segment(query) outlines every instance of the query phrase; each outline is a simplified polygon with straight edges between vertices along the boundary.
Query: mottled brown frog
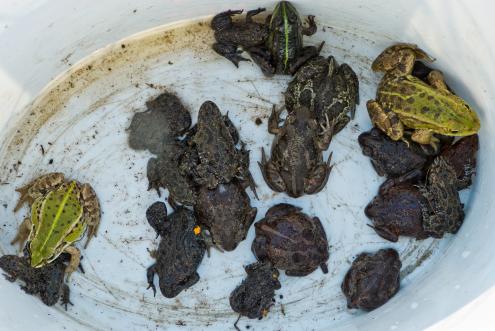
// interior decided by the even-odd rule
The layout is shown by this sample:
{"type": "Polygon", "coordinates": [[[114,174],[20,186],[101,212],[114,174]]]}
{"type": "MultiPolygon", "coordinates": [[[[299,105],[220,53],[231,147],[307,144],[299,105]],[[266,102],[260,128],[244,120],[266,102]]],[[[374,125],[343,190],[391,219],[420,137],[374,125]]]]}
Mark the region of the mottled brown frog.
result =
{"type": "Polygon", "coordinates": [[[236,248],[240,241],[244,240],[251,225],[257,213],[257,209],[251,207],[249,197],[240,183],[235,180],[227,184],[219,184],[215,189],[211,190],[204,186],[199,189],[198,197],[194,209],[196,213],[199,223],[207,227],[212,237],[213,242],[221,249],[228,251],[232,251],[236,248]]]}
{"type": "Polygon", "coordinates": [[[366,216],[372,219],[373,224],[371,227],[383,238],[392,242],[397,242],[400,236],[409,236],[418,239],[424,239],[428,237],[424,230],[422,225],[424,208],[426,208],[428,202],[416,186],[408,183],[401,184],[392,186],[381,192],[369,203],[365,210],[366,216]]]}
{"type": "Polygon", "coordinates": [[[347,304],[348,308],[357,308],[369,311],[378,308],[384,304],[397,293],[400,287],[400,269],[402,265],[398,253],[393,249],[382,249],[375,253],[360,253],[353,262],[351,267],[347,273],[341,286],[343,292],[347,299],[347,304]]]}
{"type": "Polygon", "coordinates": [[[330,164],[331,155],[325,163],[322,152],[329,148],[333,133],[333,124],[327,122],[322,129],[315,118],[315,114],[305,107],[301,107],[288,114],[283,126],[279,128],[280,112],[274,106],[269,121],[269,132],[276,135],[272,144],[271,155],[268,161],[262,149],[262,159],[259,163],[264,179],[270,188],[277,192],[286,192],[289,196],[297,198],[305,194],[314,194],[320,192],[327,183],[332,166],[330,164]]]}
{"type": "Polygon", "coordinates": [[[255,184],[249,171],[249,152],[244,149],[243,145],[241,149],[236,148],[238,136],[232,125],[227,125],[225,120],[216,104],[211,101],[205,101],[200,108],[198,118],[198,122],[195,128],[194,134],[190,140],[190,147],[193,149],[188,153],[190,154],[185,163],[181,164],[181,170],[183,174],[191,174],[195,182],[199,185],[214,189],[219,183],[228,183],[235,178],[242,182],[248,183],[255,194],[255,184]]]}
{"type": "Polygon", "coordinates": [[[270,262],[256,262],[245,267],[247,276],[242,282],[230,295],[229,301],[233,310],[242,316],[246,316],[251,319],[255,318],[260,319],[266,316],[270,308],[273,305],[275,290],[282,288],[278,278],[279,274],[278,270],[273,267],[270,262]]]}
{"type": "Polygon", "coordinates": [[[129,128],[129,133],[128,142],[130,147],[137,150],[147,149],[154,154],[159,154],[165,150],[167,144],[174,143],[177,137],[185,133],[189,128],[191,124],[191,117],[189,112],[176,95],[170,92],[165,92],[154,99],[146,102],[147,110],[144,112],[139,112],[134,115],[129,128]]]}
{"type": "Polygon", "coordinates": [[[167,216],[167,210],[165,204],[161,202],[156,202],[149,207],[146,214],[149,223],[161,238],[159,246],[155,254],[156,262],[147,269],[148,288],[152,288],[155,295],[156,289],[154,283],[154,275],[158,273],[160,290],[165,297],[172,298],[197,283],[200,278],[196,270],[199,266],[204,256],[206,249],[205,243],[197,230],[196,220],[193,212],[183,207],[178,207],[171,215],[167,216]]]}
{"type": "Polygon", "coordinates": [[[270,208],[263,219],[255,223],[256,237],[252,244],[252,251],[259,261],[269,260],[277,269],[285,270],[287,275],[292,276],[304,276],[310,274],[320,266],[324,273],[328,272],[326,262],[329,257],[328,244],[325,231],[320,221],[317,217],[311,217],[302,212],[300,208],[287,204],[279,204],[270,208]]]}

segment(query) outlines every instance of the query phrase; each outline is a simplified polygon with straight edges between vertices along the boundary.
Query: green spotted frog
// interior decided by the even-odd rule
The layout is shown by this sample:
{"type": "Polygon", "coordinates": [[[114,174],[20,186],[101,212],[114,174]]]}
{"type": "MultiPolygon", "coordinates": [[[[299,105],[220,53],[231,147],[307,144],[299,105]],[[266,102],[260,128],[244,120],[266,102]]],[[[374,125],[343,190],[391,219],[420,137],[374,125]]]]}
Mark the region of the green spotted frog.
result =
{"type": "Polygon", "coordinates": [[[71,259],[66,271],[68,275],[77,269],[80,259],[80,251],[72,245],[82,237],[88,227],[88,234],[85,248],[96,232],[100,219],[100,206],[96,195],[90,184],[81,184],[76,181],[67,181],[62,173],[49,173],[34,180],[25,186],[16,190],[22,195],[13,211],[17,211],[26,201],[31,205],[31,217],[24,220],[21,224],[12,244],[19,243],[22,250],[27,239],[31,267],[40,268],[55,260],[63,252],[70,254],[71,259]]]}
{"type": "Polygon", "coordinates": [[[429,144],[435,147],[438,140],[432,134],[440,134],[448,136],[468,136],[478,133],[480,126],[480,121],[475,111],[461,98],[452,93],[444,82],[443,75],[438,71],[434,70],[429,73],[427,77],[428,84],[411,75],[416,58],[430,62],[434,60],[428,54],[415,45],[400,43],[386,49],[372,62],[372,70],[376,72],[386,72],[378,87],[376,100],[369,100],[367,106],[370,117],[374,125],[383,131],[393,140],[398,140],[403,138],[405,127],[413,129],[411,139],[421,144],[429,144]]]}

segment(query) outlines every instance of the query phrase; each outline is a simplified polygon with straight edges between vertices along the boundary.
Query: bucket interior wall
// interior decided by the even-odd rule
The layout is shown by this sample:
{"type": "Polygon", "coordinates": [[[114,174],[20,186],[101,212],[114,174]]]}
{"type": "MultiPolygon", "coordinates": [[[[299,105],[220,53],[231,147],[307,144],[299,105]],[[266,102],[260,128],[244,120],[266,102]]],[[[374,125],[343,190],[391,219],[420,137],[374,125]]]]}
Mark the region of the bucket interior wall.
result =
{"type": "MultiPolygon", "coordinates": [[[[495,266],[493,254],[495,247],[493,219],[495,208],[493,201],[494,173],[491,166],[495,154],[492,130],[495,126],[495,78],[495,33],[492,16],[494,5],[481,0],[469,1],[383,1],[336,0],[332,1],[294,1],[301,14],[316,14],[317,21],[341,31],[346,31],[345,38],[355,35],[357,41],[365,39],[374,47],[363,55],[369,63],[379,51],[397,41],[416,43],[436,58],[435,67],[443,71],[450,86],[476,109],[481,119],[480,144],[477,174],[466,207],[466,219],[461,229],[436,258],[434,265],[410,282],[386,305],[370,313],[356,313],[337,324],[333,322],[331,314],[313,315],[310,310],[298,317],[298,323],[284,325],[283,319],[254,322],[256,328],[279,329],[284,330],[296,325],[305,329],[325,329],[328,324],[335,330],[419,330],[427,327],[464,330],[480,328],[495,320],[489,308],[495,299],[495,266]]],[[[0,143],[8,142],[11,130],[25,114],[26,108],[50,81],[90,54],[108,45],[134,34],[165,24],[208,16],[229,9],[265,7],[273,9],[274,3],[263,1],[132,1],[102,0],[90,5],[84,2],[30,0],[22,2],[8,1],[2,5],[0,20],[0,101],[0,143]]],[[[19,330],[46,329],[55,330],[92,328],[91,322],[86,324],[57,310],[49,310],[38,300],[19,294],[19,286],[0,278],[0,329],[19,330]]],[[[156,329],[167,328],[180,330],[193,328],[187,325],[157,325],[156,329]]],[[[94,319],[105,313],[106,306],[94,307],[94,319]]],[[[211,328],[221,330],[227,326],[225,321],[221,323],[212,322],[211,328]]],[[[337,37],[331,47],[339,49],[339,38],[337,37]]],[[[194,311],[189,311],[185,319],[194,319],[194,311]]],[[[117,330],[125,324],[116,320],[117,330]]],[[[314,289],[314,300],[318,300],[318,290],[314,289]]],[[[362,99],[360,111],[365,111],[362,105],[367,101],[362,99]]],[[[8,243],[9,239],[1,239],[2,245],[8,243]]],[[[353,45],[348,39],[342,44],[353,45]]],[[[2,218],[2,223],[11,222],[2,218]]],[[[0,226],[0,236],[4,233],[0,226]]]]}

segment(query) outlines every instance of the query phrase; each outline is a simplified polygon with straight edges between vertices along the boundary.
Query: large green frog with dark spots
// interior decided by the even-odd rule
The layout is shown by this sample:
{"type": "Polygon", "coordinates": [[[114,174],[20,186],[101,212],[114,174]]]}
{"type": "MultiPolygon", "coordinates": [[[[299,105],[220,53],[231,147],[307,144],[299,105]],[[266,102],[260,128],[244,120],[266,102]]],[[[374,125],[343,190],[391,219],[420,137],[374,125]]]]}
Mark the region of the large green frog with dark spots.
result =
{"type": "Polygon", "coordinates": [[[416,60],[434,61],[431,57],[415,45],[401,43],[387,48],[376,58],[372,64],[373,71],[386,73],[379,84],[376,99],[368,101],[367,106],[370,117],[374,125],[383,131],[393,140],[403,139],[404,133],[406,128],[414,130],[410,139],[421,144],[430,144],[435,147],[438,140],[433,134],[439,134],[449,136],[468,136],[478,133],[480,126],[480,121],[475,111],[461,98],[455,95],[450,91],[445,83],[441,72],[434,70],[429,73],[427,77],[428,84],[411,74],[416,60]]]}

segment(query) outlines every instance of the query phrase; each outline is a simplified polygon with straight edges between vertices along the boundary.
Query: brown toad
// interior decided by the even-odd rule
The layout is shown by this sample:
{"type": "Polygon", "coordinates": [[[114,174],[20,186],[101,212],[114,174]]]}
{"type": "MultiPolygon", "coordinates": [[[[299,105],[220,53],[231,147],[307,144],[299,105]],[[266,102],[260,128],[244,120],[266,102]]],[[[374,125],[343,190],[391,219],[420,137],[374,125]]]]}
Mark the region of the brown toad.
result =
{"type": "Polygon", "coordinates": [[[464,189],[470,186],[472,182],[472,177],[476,172],[476,156],[479,146],[479,140],[478,135],[474,135],[462,138],[458,141],[444,150],[441,155],[453,169],[455,171],[457,178],[457,189],[460,190],[464,189]]]}
{"type": "Polygon", "coordinates": [[[275,290],[280,289],[281,285],[278,279],[279,275],[278,270],[273,267],[270,262],[256,262],[245,267],[247,276],[242,282],[230,295],[229,301],[233,310],[242,316],[246,316],[251,319],[257,318],[260,319],[268,314],[269,308],[273,305],[275,290]]]}
{"type": "Polygon", "coordinates": [[[422,225],[424,208],[427,204],[427,200],[421,193],[417,187],[408,183],[400,183],[402,184],[392,186],[380,192],[368,205],[365,210],[366,216],[372,219],[373,225],[371,226],[376,232],[379,235],[385,239],[397,243],[399,235],[415,237],[417,239],[424,239],[428,236],[423,229],[422,225]]]}
{"type": "Polygon", "coordinates": [[[327,122],[322,130],[316,119],[315,114],[305,107],[301,107],[288,114],[283,126],[279,128],[280,113],[274,106],[269,121],[269,132],[276,135],[272,144],[271,157],[267,162],[264,150],[262,150],[262,159],[259,164],[264,178],[269,187],[276,192],[285,192],[292,197],[298,197],[304,194],[315,194],[322,190],[327,183],[331,169],[330,162],[331,156],[324,163],[322,152],[329,148],[333,133],[333,125],[327,122]]]}
{"type": "Polygon", "coordinates": [[[279,204],[270,208],[263,219],[255,223],[256,237],[252,244],[252,251],[259,261],[269,260],[277,269],[285,270],[287,275],[292,276],[304,276],[309,274],[320,267],[324,273],[328,272],[326,262],[329,258],[328,245],[325,231],[320,221],[317,217],[310,217],[302,212],[300,208],[287,204],[279,204]]]}
{"type": "Polygon", "coordinates": [[[236,181],[225,184],[219,184],[215,189],[211,190],[204,186],[199,189],[197,200],[194,209],[198,218],[198,222],[206,226],[211,234],[213,242],[222,249],[227,251],[231,251],[235,249],[240,241],[244,240],[251,225],[257,213],[257,209],[251,207],[249,197],[246,193],[242,185],[236,181]]]}
{"type": "Polygon", "coordinates": [[[400,269],[402,265],[397,252],[393,249],[382,249],[375,253],[360,253],[353,262],[351,267],[347,273],[341,286],[343,292],[347,299],[347,304],[348,308],[359,308],[368,311],[378,308],[384,304],[397,293],[400,287],[400,269]]]}
{"type": "Polygon", "coordinates": [[[232,122],[224,117],[215,103],[211,101],[206,101],[200,107],[197,124],[190,140],[190,146],[189,157],[180,165],[183,174],[191,174],[195,182],[199,185],[206,186],[210,189],[214,189],[219,183],[228,183],[235,178],[239,179],[242,182],[247,182],[255,194],[255,184],[249,171],[249,152],[244,149],[243,145],[241,149],[235,148],[238,141],[238,135],[233,125],[227,124],[232,122]]]}
{"type": "Polygon", "coordinates": [[[457,190],[457,176],[453,167],[442,157],[437,157],[434,161],[429,170],[426,185],[419,187],[422,193],[428,201],[428,208],[424,208],[423,217],[423,229],[434,237],[441,238],[445,232],[456,234],[463,222],[464,216],[463,205],[460,200],[459,194],[457,190]]]}
{"type": "Polygon", "coordinates": [[[171,215],[167,216],[167,210],[165,204],[161,202],[156,202],[149,207],[146,214],[149,223],[161,238],[158,249],[154,255],[156,256],[156,262],[147,269],[148,288],[152,288],[155,295],[156,289],[154,283],[154,275],[158,273],[159,279],[159,286],[163,295],[168,298],[172,298],[178,295],[182,291],[192,286],[199,281],[200,277],[196,271],[203,259],[206,248],[205,244],[197,231],[196,220],[192,211],[182,207],[178,207],[171,215]]]}
{"type": "Polygon", "coordinates": [[[177,137],[185,133],[191,124],[191,117],[189,112],[184,106],[176,95],[169,92],[165,92],[154,99],[146,102],[147,110],[143,112],[136,113],[133,118],[129,130],[129,135],[128,142],[130,147],[137,150],[146,149],[155,154],[160,154],[165,149],[167,144],[173,143],[177,137]]]}

